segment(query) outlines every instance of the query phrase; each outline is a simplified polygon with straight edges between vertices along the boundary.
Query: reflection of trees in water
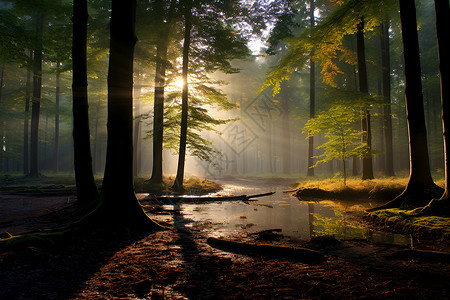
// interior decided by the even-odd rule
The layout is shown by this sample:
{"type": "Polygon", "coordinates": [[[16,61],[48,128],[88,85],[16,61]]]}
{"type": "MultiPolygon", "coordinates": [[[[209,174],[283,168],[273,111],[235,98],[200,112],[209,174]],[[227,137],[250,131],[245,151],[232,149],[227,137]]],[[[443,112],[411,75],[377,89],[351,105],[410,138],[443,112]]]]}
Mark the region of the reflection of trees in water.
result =
{"type": "MultiPolygon", "coordinates": [[[[363,225],[353,222],[349,222],[346,220],[344,212],[342,210],[335,208],[333,209],[335,217],[326,217],[316,213],[311,212],[310,204],[308,202],[308,206],[310,215],[310,228],[311,236],[316,235],[322,235],[333,236],[339,239],[360,238],[370,239],[372,236],[371,230],[363,225]],[[312,230],[312,226],[316,226],[317,230],[312,230]],[[314,217],[317,221],[311,221],[314,217]]],[[[311,206],[313,205],[311,202],[311,206]]]]}

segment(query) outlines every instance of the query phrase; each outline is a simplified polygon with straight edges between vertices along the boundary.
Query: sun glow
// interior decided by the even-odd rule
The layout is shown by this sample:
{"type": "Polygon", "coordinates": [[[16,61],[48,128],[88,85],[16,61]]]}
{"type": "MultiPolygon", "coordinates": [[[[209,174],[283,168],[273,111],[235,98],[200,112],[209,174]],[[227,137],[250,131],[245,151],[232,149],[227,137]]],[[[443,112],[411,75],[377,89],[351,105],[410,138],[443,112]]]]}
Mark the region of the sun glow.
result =
{"type": "Polygon", "coordinates": [[[183,78],[181,77],[177,77],[171,84],[174,88],[178,89],[182,89],[183,87],[183,78]]]}

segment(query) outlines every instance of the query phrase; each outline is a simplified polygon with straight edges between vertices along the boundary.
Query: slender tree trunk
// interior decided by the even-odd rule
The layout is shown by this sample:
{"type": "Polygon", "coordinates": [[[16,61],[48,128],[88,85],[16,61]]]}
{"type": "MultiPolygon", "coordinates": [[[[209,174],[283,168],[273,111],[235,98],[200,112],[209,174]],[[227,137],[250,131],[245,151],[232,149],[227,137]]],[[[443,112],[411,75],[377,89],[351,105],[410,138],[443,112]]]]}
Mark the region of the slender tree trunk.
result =
{"type": "MultiPolygon", "coordinates": [[[[149,181],[156,185],[162,185],[163,181],[163,134],[164,112],[165,82],[166,78],[167,58],[168,47],[174,10],[176,1],[172,0],[170,4],[169,11],[167,17],[160,20],[160,32],[157,38],[157,49],[156,62],[155,83],[154,109],[153,132],[153,155],[152,176],[149,181]]],[[[164,12],[163,1],[162,0],[155,2],[155,5],[159,5],[159,10],[164,12]]]]}
{"type": "Polygon", "coordinates": [[[392,125],[391,102],[391,94],[390,71],[390,57],[389,34],[389,22],[385,22],[381,24],[381,45],[382,67],[382,92],[384,99],[384,103],[382,113],[383,117],[383,121],[385,152],[385,175],[390,176],[395,176],[394,170],[393,159],[393,148],[392,125]]]}
{"type": "Polygon", "coordinates": [[[43,20],[43,16],[41,12],[36,12],[35,42],[35,47],[33,61],[33,90],[32,105],[31,128],[30,151],[30,177],[39,177],[39,158],[38,154],[39,142],[39,129],[40,107],[41,94],[42,74],[42,50],[43,20]]]}
{"type": "MultiPolygon", "coordinates": [[[[363,32],[364,28],[364,22],[363,18],[358,25],[357,36],[357,46],[358,66],[358,70],[360,91],[365,94],[369,93],[368,92],[368,85],[366,64],[365,53],[364,36],[363,32]]],[[[363,134],[362,135],[362,142],[367,144],[367,145],[371,151],[370,113],[368,107],[364,107],[362,113],[362,117],[361,121],[363,134]]],[[[373,173],[372,161],[372,157],[370,153],[367,156],[363,157],[362,180],[374,178],[373,173]]]]}
{"type": "Polygon", "coordinates": [[[274,173],[273,164],[273,137],[272,139],[273,133],[273,126],[272,121],[270,117],[267,118],[266,126],[266,130],[265,134],[267,139],[266,141],[267,157],[266,159],[267,163],[267,172],[270,174],[274,173]]]}
{"type": "Polygon", "coordinates": [[[153,134],[153,157],[152,176],[150,180],[153,184],[161,185],[163,181],[163,136],[164,108],[165,82],[166,76],[165,74],[167,62],[167,56],[168,36],[162,31],[158,37],[157,48],[155,84],[154,109],[153,134]]]}
{"type": "MultiPolygon", "coordinates": [[[[133,149],[134,153],[133,154],[134,159],[133,162],[133,177],[137,177],[141,171],[140,165],[141,167],[141,158],[140,160],[141,154],[141,111],[140,86],[135,85],[134,92],[134,130],[133,135],[134,133],[133,142],[134,142],[133,149]]],[[[137,78],[139,78],[140,74],[138,70],[137,74],[137,78]]]]}
{"type": "Polygon", "coordinates": [[[281,98],[280,102],[282,114],[281,122],[282,122],[281,126],[282,130],[282,144],[281,142],[282,147],[283,171],[284,174],[291,174],[291,153],[290,130],[289,104],[290,93],[288,85],[285,81],[281,88],[281,98]]]}
{"type": "Polygon", "coordinates": [[[183,60],[182,73],[183,79],[182,102],[181,130],[180,136],[179,157],[178,162],[177,173],[174,184],[172,188],[177,191],[183,191],[183,186],[186,150],[188,122],[188,71],[189,53],[191,34],[191,18],[192,0],[186,0],[184,10],[185,24],[185,28],[183,50],[183,60]]]}
{"type": "Polygon", "coordinates": [[[72,87],[73,95],[73,131],[74,153],[74,161],[75,175],[79,205],[82,206],[92,203],[98,198],[98,192],[92,170],[92,160],[90,144],[89,118],[88,99],[87,66],[87,31],[88,13],[86,0],[74,0],[73,31],[73,46],[72,50],[73,64],[73,83],[72,87]]]}
{"type": "MultiPolygon", "coordinates": [[[[357,176],[359,168],[358,167],[359,157],[355,155],[352,158],[352,176],[357,176]]],[[[354,88],[355,92],[359,91],[358,90],[358,84],[356,68],[357,67],[353,66],[354,88]]],[[[354,125],[356,130],[361,127],[356,123],[354,125]]]]}
{"type": "Polygon", "coordinates": [[[60,111],[59,113],[60,105],[60,62],[57,62],[56,84],[56,89],[55,110],[55,121],[54,142],[54,155],[53,159],[54,165],[54,173],[59,172],[59,121],[60,111]]]}
{"type": "MultiPolygon", "coordinates": [[[[310,54],[310,119],[315,118],[315,71],[314,52],[314,48],[310,54]]],[[[314,137],[309,135],[308,140],[308,163],[307,176],[311,177],[314,176],[314,167],[313,169],[314,161],[314,137]]],[[[314,15],[315,5],[314,0],[310,0],[310,26],[312,29],[315,25],[315,19],[314,15]]]]}
{"type": "Polygon", "coordinates": [[[94,137],[93,154],[93,172],[94,174],[98,171],[100,159],[99,160],[98,150],[99,146],[98,145],[98,132],[100,113],[100,101],[98,101],[98,102],[95,115],[94,137]]]}
{"type": "MultiPolygon", "coordinates": [[[[25,94],[25,100],[24,117],[23,152],[23,171],[26,176],[29,172],[29,114],[31,95],[31,73],[29,69],[27,69],[26,89],[25,94]]],[[[32,58],[31,53],[29,59],[31,60],[32,58]]]]}

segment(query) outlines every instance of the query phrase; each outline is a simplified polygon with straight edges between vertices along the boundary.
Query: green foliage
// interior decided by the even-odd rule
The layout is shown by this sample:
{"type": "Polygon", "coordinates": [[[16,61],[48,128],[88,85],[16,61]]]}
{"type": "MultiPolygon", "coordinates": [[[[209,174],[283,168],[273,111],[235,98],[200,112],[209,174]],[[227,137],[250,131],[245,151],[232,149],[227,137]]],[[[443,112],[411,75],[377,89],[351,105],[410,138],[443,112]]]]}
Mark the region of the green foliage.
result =
{"type": "MultiPolygon", "coordinates": [[[[303,132],[308,133],[310,137],[322,132],[328,140],[316,148],[324,150],[324,153],[318,157],[319,159],[313,167],[321,163],[328,162],[334,159],[340,159],[344,164],[349,157],[356,156],[362,157],[368,154],[369,148],[366,144],[360,143],[362,131],[354,129],[355,122],[359,119],[359,115],[354,107],[343,104],[335,104],[326,111],[320,112],[315,118],[308,120],[303,129],[303,132]]],[[[344,169],[344,185],[346,181],[345,167],[344,169]]]]}
{"type": "Polygon", "coordinates": [[[338,61],[344,61],[351,64],[355,64],[354,51],[350,50],[343,46],[344,37],[356,33],[358,25],[363,17],[364,19],[366,33],[374,30],[386,17],[387,12],[393,7],[393,0],[380,1],[358,0],[348,0],[336,5],[328,16],[314,28],[302,31],[298,36],[291,38],[285,40],[288,46],[285,56],[280,61],[267,75],[264,83],[262,89],[273,86],[274,95],[279,92],[281,82],[289,79],[293,73],[305,68],[310,58],[311,49],[315,49],[315,54],[313,59],[320,62],[322,68],[321,72],[325,83],[334,87],[337,86],[335,80],[337,75],[342,73],[338,65],[338,61]]]}
{"type": "Polygon", "coordinates": [[[309,120],[305,125],[303,131],[313,136],[319,133],[324,133],[324,136],[329,140],[317,148],[320,149],[324,149],[324,154],[320,155],[321,159],[316,164],[327,162],[336,159],[345,160],[350,157],[355,156],[362,156],[366,154],[368,150],[368,146],[360,144],[361,132],[362,131],[353,129],[355,122],[359,119],[359,115],[350,107],[343,105],[335,104],[328,110],[320,113],[314,118],[309,120]]]}

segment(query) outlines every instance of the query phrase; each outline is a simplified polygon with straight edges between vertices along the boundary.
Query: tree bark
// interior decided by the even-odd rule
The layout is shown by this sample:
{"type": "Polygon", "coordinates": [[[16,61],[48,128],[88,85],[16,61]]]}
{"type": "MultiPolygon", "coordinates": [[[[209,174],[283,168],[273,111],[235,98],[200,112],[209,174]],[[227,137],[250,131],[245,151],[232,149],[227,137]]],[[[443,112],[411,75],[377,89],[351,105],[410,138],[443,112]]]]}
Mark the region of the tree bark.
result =
{"type": "Polygon", "coordinates": [[[281,122],[282,134],[281,132],[282,138],[282,144],[281,142],[282,147],[281,152],[282,150],[282,157],[283,167],[282,165],[283,174],[291,174],[291,153],[290,130],[289,105],[290,91],[287,82],[283,82],[281,86],[280,98],[280,103],[282,115],[281,122]]]}
{"type": "Polygon", "coordinates": [[[54,142],[54,156],[53,160],[54,164],[54,171],[55,173],[59,172],[59,121],[60,111],[59,113],[60,105],[60,63],[58,60],[57,64],[56,83],[55,111],[55,121],[54,142]]]}
{"type": "Polygon", "coordinates": [[[414,1],[408,0],[400,0],[400,13],[402,29],[405,82],[405,93],[407,116],[407,120],[409,135],[410,157],[410,178],[408,186],[414,185],[424,187],[434,186],[430,171],[429,158],[427,143],[427,136],[425,122],[422,90],[420,56],[417,30],[415,6],[414,1]]]}
{"type": "MultiPolygon", "coordinates": [[[[314,52],[314,48],[310,54],[310,119],[315,118],[315,71],[314,52]]],[[[314,167],[313,169],[314,161],[314,137],[309,135],[308,140],[308,163],[307,176],[310,177],[314,176],[314,167]]],[[[315,25],[315,19],[314,15],[315,5],[314,0],[310,0],[310,26],[312,29],[315,25]]]]}
{"type": "Polygon", "coordinates": [[[107,229],[127,229],[131,226],[136,225],[140,226],[154,224],[147,216],[140,205],[134,192],[133,177],[133,72],[134,49],[137,39],[135,33],[136,0],[125,1],[119,0],[112,0],[112,9],[110,27],[110,49],[108,79],[108,100],[107,145],[106,164],[100,202],[93,214],[96,220],[107,229]]]}
{"type": "MultiPolygon", "coordinates": [[[[0,120],[0,171],[4,171],[3,168],[3,159],[4,153],[3,149],[5,141],[4,142],[5,138],[4,127],[5,125],[3,120],[0,120]]],[[[4,73],[6,64],[3,61],[1,69],[0,82],[0,104],[1,106],[3,90],[4,80],[4,73]]]]}
{"type": "Polygon", "coordinates": [[[87,31],[88,13],[86,0],[74,0],[73,31],[73,46],[72,50],[73,64],[73,83],[72,87],[73,95],[73,131],[74,153],[74,161],[75,177],[77,189],[78,203],[80,206],[84,206],[95,201],[98,197],[98,192],[92,170],[92,159],[90,145],[89,116],[88,101],[87,64],[87,31]]]}
{"type": "Polygon", "coordinates": [[[29,177],[39,177],[39,161],[38,153],[39,141],[39,129],[40,107],[41,94],[42,74],[42,51],[43,43],[42,45],[43,27],[43,17],[42,12],[38,11],[36,14],[35,41],[35,45],[33,61],[33,89],[32,106],[31,127],[30,150],[30,170],[29,177]]]}
{"type": "Polygon", "coordinates": [[[450,145],[449,141],[448,130],[450,127],[450,122],[449,118],[450,110],[450,62],[449,58],[450,48],[447,40],[448,28],[450,28],[450,13],[449,2],[446,0],[435,0],[435,6],[436,24],[439,58],[440,78],[442,113],[443,135],[444,147],[445,169],[445,192],[443,198],[448,200],[449,196],[450,175],[449,174],[450,169],[448,156],[450,145]]]}
{"type": "MultiPolygon", "coordinates": [[[[357,46],[358,66],[359,84],[361,93],[368,94],[368,86],[367,73],[365,53],[364,36],[363,29],[364,31],[364,20],[362,17],[361,20],[357,27],[357,46]]],[[[362,143],[366,143],[371,151],[370,113],[368,107],[364,107],[362,112],[361,127],[363,132],[362,137],[362,143]]],[[[374,179],[373,172],[372,159],[372,155],[369,153],[368,155],[362,158],[362,180],[370,179],[374,179]]]]}
{"type": "Polygon", "coordinates": [[[382,67],[382,92],[384,99],[384,103],[382,112],[383,116],[383,123],[385,151],[385,175],[390,176],[395,176],[393,162],[393,149],[392,126],[391,103],[391,94],[390,71],[390,57],[389,34],[389,22],[385,22],[381,24],[381,45],[382,67]]]}
{"type": "Polygon", "coordinates": [[[410,174],[409,181],[403,193],[391,201],[381,206],[370,210],[375,210],[393,207],[408,208],[413,208],[422,207],[428,204],[430,200],[437,197],[441,197],[443,190],[433,183],[430,169],[425,121],[422,89],[421,76],[420,56],[417,29],[415,3],[411,0],[400,0],[400,14],[403,44],[404,69],[405,81],[405,94],[408,132],[409,134],[410,174]]]}
{"type": "Polygon", "coordinates": [[[163,126],[165,83],[165,74],[167,62],[167,56],[168,36],[162,31],[158,37],[157,46],[156,68],[155,81],[154,112],[153,129],[153,162],[151,182],[156,185],[161,185],[163,178],[163,126]]]}
{"type": "MultiPolygon", "coordinates": [[[[160,32],[157,39],[157,49],[156,62],[155,83],[154,109],[153,132],[153,158],[152,175],[150,179],[150,182],[155,185],[162,185],[163,181],[163,133],[164,111],[165,82],[166,78],[167,58],[167,54],[172,22],[173,14],[175,7],[175,1],[172,0],[170,6],[167,18],[162,18],[160,22],[160,32]]],[[[154,4],[160,6],[158,10],[164,11],[163,5],[164,1],[160,0],[154,4]]]]}
{"type": "Polygon", "coordinates": [[[176,191],[182,192],[184,190],[183,186],[186,150],[188,123],[188,74],[189,52],[191,36],[191,29],[192,25],[191,20],[192,0],[186,0],[184,6],[185,28],[183,50],[183,57],[182,74],[183,78],[182,101],[181,131],[180,136],[179,154],[177,170],[177,174],[172,188],[176,191]]]}
{"type": "MultiPolygon", "coordinates": [[[[140,100],[141,92],[140,94],[141,89],[140,85],[135,84],[134,87],[134,129],[133,133],[134,135],[133,140],[134,144],[133,145],[133,177],[137,177],[141,172],[141,123],[142,121],[140,116],[141,114],[141,98],[140,100]]],[[[140,72],[138,71],[135,77],[140,78],[140,72]]]]}
{"type": "MultiPolygon", "coordinates": [[[[23,146],[23,171],[26,176],[29,172],[29,114],[31,95],[31,73],[28,66],[27,71],[26,87],[25,96],[24,121],[24,125],[23,146]]],[[[32,56],[30,53],[29,59],[32,60],[32,56]]]]}

